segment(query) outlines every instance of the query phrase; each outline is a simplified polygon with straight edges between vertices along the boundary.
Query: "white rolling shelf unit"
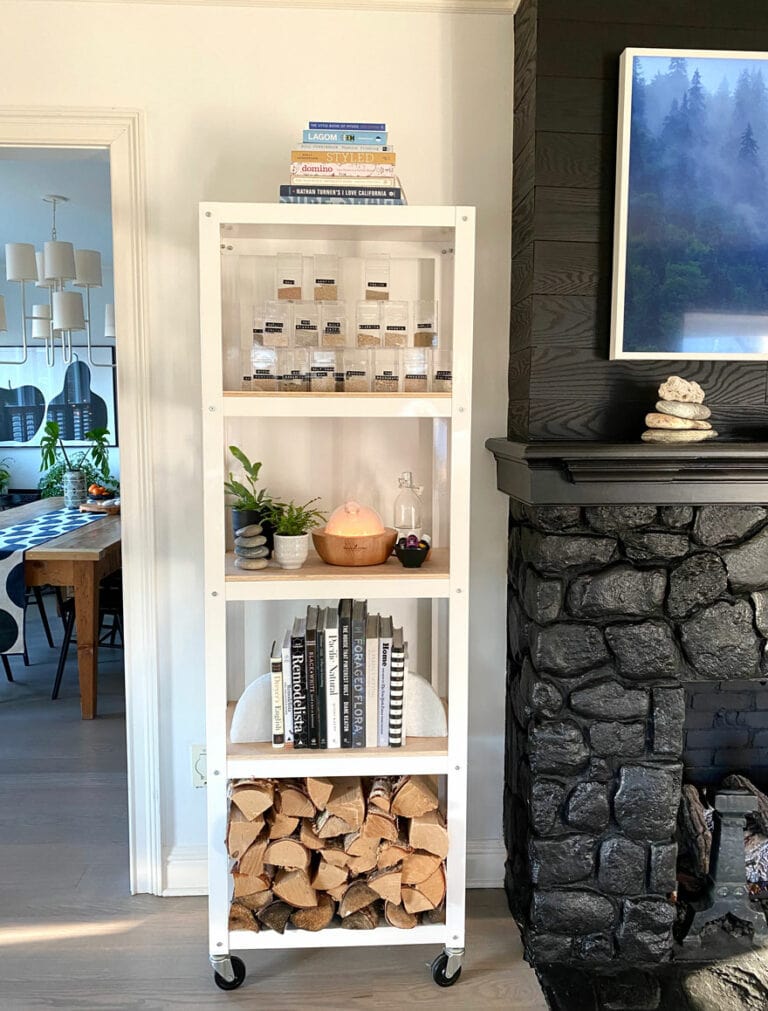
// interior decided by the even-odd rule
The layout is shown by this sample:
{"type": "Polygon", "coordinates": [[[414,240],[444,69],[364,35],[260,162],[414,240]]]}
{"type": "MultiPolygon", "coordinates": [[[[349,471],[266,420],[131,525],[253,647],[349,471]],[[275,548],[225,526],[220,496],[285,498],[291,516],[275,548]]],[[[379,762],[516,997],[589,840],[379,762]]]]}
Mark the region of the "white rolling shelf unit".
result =
{"type": "Polygon", "coordinates": [[[397,207],[231,203],[200,204],[200,274],[205,584],[205,648],[208,786],[209,954],[219,985],[231,990],[242,982],[245,970],[231,952],[242,950],[352,946],[439,944],[445,948],[433,964],[433,977],[444,986],[458,978],[465,941],[465,867],[466,859],[470,459],[475,210],[469,207],[397,207]],[[384,925],[368,931],[329,927],[316,933],[288,928],[282,936],[274,931],[228,931],[231,888],[230,866],[225,844],[229,780],[244,777],[360,776],[410,774],[443,776],[449,844],[445,923],[402,930],[384,925]],[[449,314],[453,356],[452,394],[313,394],[249,393],[223,389],[222,253],[234,239],[259,243],[269,252],[275,239],[290,239],[297,247],[320,236],[331,239],[341,255],[386,247],[401,255],[417,243],[422,257],[425,246],[435,259],[437,273],[452,261],[449,314]],[[225,551],[224,462],[226,420],[251,418],[432,418],[434,452],[444,451],[443,472],[450,475],[446,547],[435,547],[423,569],[407,570],[392,558],[383,566],[351,569],[326,566],[315,557],[298,571],[235,569],[225,551]],[[333,599],[343,597],[447,600],[451,619],[440,618],[435,603],[432,607],[432,650],[447,653],[448,739],[409,739],[403,748],[346,751],[274,749],[269,744],[235,745],[228,744],[227,653],[227,602],[333,599]]]}

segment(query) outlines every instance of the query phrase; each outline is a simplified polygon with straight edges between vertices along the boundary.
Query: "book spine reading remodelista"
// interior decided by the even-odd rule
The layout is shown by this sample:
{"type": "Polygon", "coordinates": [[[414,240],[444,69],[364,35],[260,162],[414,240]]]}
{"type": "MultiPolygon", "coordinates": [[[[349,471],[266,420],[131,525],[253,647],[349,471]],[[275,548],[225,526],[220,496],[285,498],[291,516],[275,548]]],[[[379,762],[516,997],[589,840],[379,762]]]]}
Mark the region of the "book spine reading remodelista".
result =
{"type": "Polygon", "coordinates": [[[366,747],[376,747],[378,743],[378,702],[379,680],[379,642],[380,616],[368,614],[366,622],[365,642],[366,646],[365,679],[366,713],[365,724],[365,735],[366,747]]]}
{"type": "Polygon", "coordinates": [[[389,747],[402,747],[404,736],[404,726],[403,722],[405,685],[405,646],[402,628],[394,628],[393,637],[391,659],[390,706],[389,721],[389,747]]]}
{"type": "Polygon", "coordinates": [[[309,605],[307,609],[305,631],[305,669],[306,673],[309,744],[309,748],[318,748],[319,744],[318,721],[317,662],[316,640],[319,609],[318,605],[309,605]]]}
{"type": "Polygon", "coordinates": [[[309,722],[305,662],[305,635],[306,619],[296,618],[293,624],[291,639],[291,676],[293,707],[294,737],[294,748],[309,748],[309,722]]]}
{"type": "Polygon", "coordinates": [[[303,131],[301,140],[305,143],[351,145],[367,144],[380,145],[387,143],[387,132],[375,130],[319,129],[311,128],[303,131]]]}
{"type": "Polygon", "coordinates": [[[282,660],[281,649],[277,648],[277,643],[273,641],[270,662],[271,684],[271,700],[272,746],[278,748],[283,748],[285,743],[284,726],[284,706],[282,660]]]}
{"type": "Polygon", "coordinates": [[[341,748],[352,748],[351,719],[351,626],[352,600],[346,598],[339,601],[339,655],[340,677],[341,748]]]}
{"type": "Polygon", "coordinates": [[[333,121],[310,121],[308,125],[310,130],[331,130],[354,131],[372,131],[378,133],[386,130],[386,123],[372,123],[333,121]]]}
{"type": "Polygon", "coordinates": [[[366,601],[354,600],[352,610],[351,633],[350,647],[352,668],[351,679],[351,702],[352,748],[364,748],[366,744],[366,647],[365,643],[366,633],[366,601]]]}
{"type": "Polygon", "coordinates": [[[318,616],[316,638],[316,705],[318,721],[318,740],[319,748],[324,749],[328,748],[327,735],[327,719],[325,649],[325,625],[327,612],[327,608],[320,608],[318,616]]]}
{"type": "Polygon", "coordinates": [[[339,660],[339,617],[337,607],[329,606],[326,611],[325,624],[325,673],[326,697],[327,745],[329,749],[337,749],[341,747],[340,671],[339,660]]]}
{"type": "Polygon", "coordinates": [[[392,616],[382,616],[380,620],[379,657],[379,688],[378,711],[378,747],[389,747],[389,720],[391,659],[393,628],[392,616]]]}
{"type": "Polygon", "coordinates": [[[284,710],[285,744],[292,744],[294,739],[293,734],[293,708],[291,662],[291,629],[285,632],[282,644],[281,655],[283,676],[284,710]]]}
{"type": "Polygon", "coordinates": [[[325,185],[319,183],[315,185],[281,185],[279,192],[280,197],[310,197],[361,198],[376,198],[401,199],[401,187],[325,185]]]}

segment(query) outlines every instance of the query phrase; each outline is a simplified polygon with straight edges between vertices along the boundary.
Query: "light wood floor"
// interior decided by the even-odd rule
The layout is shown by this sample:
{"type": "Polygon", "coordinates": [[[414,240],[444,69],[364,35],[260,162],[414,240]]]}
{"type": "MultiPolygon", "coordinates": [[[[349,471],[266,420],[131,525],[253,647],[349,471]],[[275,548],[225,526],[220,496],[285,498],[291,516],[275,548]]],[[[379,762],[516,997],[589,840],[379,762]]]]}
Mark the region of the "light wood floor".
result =
{"type": "MultiPolygon", "coordinates": [[[[128,895],[124,708],[120,651],[101,651],[98,720],[80,721],[74,647],[59,701],[49,699],[57,656],[33,628],[28,669],[18,657],[11,660],[18,683],[8,685],[0,671],[0,1010],[17,1011],[52,1008],[68,1011],[162,1011],[167,1008],[220,1009],[249,1006],[276,1009],[399,1009],[411,1005],[420,1009],[507,1009],[511,1011],[545,1011],[546,1006],[532,970],[521,960],[519,939],[501,891],[470,891],[467,952],[461,981],[451,989],[437,989],[425,966],[439,951],[420,947],[245,953],[248,975],[241,989],[226,994],[215,987],[207,960],[205,899],[197,898],[166,899],[128,895]]],[[[57,643],[62,641],[51,598],[46,598],[57,643]]]]}

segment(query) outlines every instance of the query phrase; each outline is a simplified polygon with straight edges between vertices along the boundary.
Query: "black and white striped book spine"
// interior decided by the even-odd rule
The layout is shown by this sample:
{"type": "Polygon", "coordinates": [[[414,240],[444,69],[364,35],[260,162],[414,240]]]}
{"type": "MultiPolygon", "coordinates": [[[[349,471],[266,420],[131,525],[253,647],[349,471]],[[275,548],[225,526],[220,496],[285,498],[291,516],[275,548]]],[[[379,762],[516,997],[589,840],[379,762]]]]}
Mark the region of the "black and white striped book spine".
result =
{"type": "Polygon", "coordinates": [[[270,661],[271,685],[272,745],[276,748],[283,748],[285,743],[284,730],[283,668],[282,663],[282,649],[277,647],[277,643],[273,641],[270,661]]]}
{"type": "Polygon", "coordinates": [[[395,628],[393,632],[390,672],[389,740],[389,747],[401,747],[404,739],[404,705],[405,683],[405,647],[402,628],[395,628]]]}

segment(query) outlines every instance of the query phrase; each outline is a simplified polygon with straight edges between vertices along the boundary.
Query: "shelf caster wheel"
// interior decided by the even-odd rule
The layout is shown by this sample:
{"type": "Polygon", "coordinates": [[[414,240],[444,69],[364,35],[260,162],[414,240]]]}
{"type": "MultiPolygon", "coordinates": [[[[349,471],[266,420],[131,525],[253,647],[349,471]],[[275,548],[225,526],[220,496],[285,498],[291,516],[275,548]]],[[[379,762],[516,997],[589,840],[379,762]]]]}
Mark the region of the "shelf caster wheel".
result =
{"type": "Polygon", "coordinates": [[[462,968],[462,960],[464,949],[446,949],[435,958],[431,965],[432,978],[439,987],[451,987],[460,979],[462,968]]]}
{"type": "Polygon", "coordinates": [[[246,969],[242,960],[236,956],[215,956],[210,959],[214,970],[214,982],[221,989],[227,991],[234,990],[240,987],[246,978],[246,969]]]}

